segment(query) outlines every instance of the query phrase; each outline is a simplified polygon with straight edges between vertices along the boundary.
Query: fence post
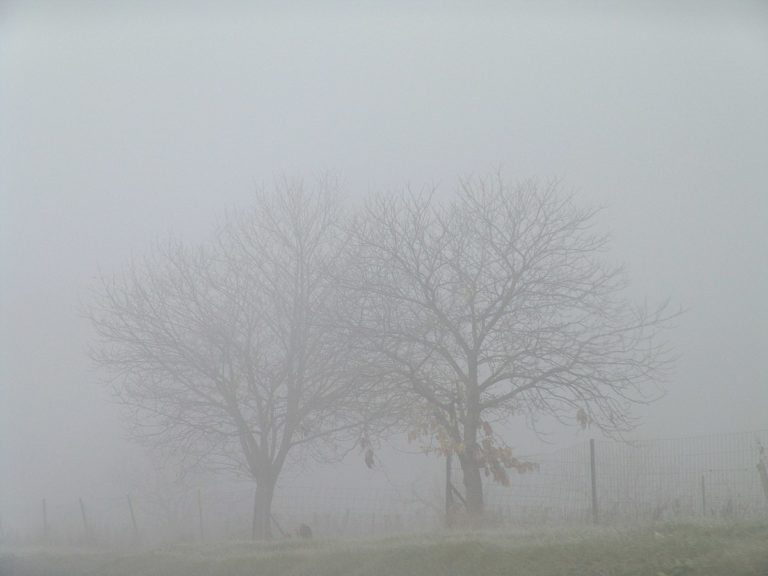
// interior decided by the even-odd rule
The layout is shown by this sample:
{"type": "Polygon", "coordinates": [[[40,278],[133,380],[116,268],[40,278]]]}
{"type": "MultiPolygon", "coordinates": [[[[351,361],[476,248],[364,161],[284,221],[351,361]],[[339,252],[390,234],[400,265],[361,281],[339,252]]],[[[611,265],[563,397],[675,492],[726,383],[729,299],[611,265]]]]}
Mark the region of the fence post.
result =
{"type": "Polygon", "coordinates": [[[761,457],[760,461],[757,466],[760,477],[761,484],[766,503],[768,503],[768,467],[766,464],[766,457],[762,445],[760,449],[761,453],[761,457]]]}
{"type": "Polygon", "coordinates": [[[197,494],[197,502],[199,522],[199,533],[200,543],[202,544],[204,540],[204,534],[203,513],[202,502],[201,491],[198,487],[197,494]]]}
{"type": "Polygon", "coordinates": [[[252,515],[251,539],[256,541],[258,524],[257,515],[258,501],[257,490],[255,490],[254,495],[252,515]]]}
{"type": "Polygon", "coordinates": [[[45,543],[47,544],[49,539],[49,530],[47,508],[47,503],[46,498],[43,498],[42,501],[43,528],[43,538],[45,543]]]}
{"type": "Polygon", "coordinates": [[[598,524],[599,517],[598,512],[597,487],[596,470],[595,443],[594,438],[592,438],[589,443],[590,449],[590,461],[591,483],[591,502],[592,518],[593,524],[598,524]]]}
{"type": "Polygon", "coordinates": [[[128,495],[126,496],[129,509],[130,515],[133,531],[134,542],[138,542],[139,538],[139,534],[133,506],[131,497],[132,496],[128,495]]]}
{"type": "Polygon", "coordinates": [[[79,500],[79,504],[84,533],[86,539],[90,539],[90,534],[85,507],[83,500],[80,496],[79,500]]]}
{"type": "Polygon", "coordinates": [[[702,474],[700,480],[701,493],[702,513],[703,516],[706,516],[707,512],[706,493],[705,476],[706,475],[702,474]]]}

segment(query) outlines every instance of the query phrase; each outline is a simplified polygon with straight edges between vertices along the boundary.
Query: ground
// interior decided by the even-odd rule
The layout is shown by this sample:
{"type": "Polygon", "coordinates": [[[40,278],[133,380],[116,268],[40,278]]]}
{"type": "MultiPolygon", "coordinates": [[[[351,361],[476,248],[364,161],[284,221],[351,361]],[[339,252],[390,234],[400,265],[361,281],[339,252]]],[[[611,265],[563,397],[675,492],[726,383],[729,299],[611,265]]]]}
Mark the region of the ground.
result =
{"type": "Polygon", "coordinates": [[[457,533],[395,538],[375,541],[284,541],[267,544],[238,543],[213,546],[175,546],[135,552],[108,552],[26,549],[0,552],[0,576],[225,576],[254,575],[272,576],[544,576],[768,576],[768,524],[757,525],[719,526],[666,525],[640,529],[556,530],[521,533],[457,533]]]}

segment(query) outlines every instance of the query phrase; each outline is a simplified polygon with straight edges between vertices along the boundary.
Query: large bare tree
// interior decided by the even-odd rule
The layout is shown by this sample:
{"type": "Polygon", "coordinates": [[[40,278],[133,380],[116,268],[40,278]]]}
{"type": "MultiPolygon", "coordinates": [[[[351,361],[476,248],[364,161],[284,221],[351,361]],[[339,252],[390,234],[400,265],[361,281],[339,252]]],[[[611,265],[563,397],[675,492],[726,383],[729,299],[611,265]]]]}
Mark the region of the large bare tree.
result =
{"type": "Polygon", "coordinates": [[[366,414],[364,380],[353,378],[355,360],[334,325],[344,310],[336,280],[348,257],[339,208],[328,185],[309,192],[299,183],[285,183],[272,194],[259,194],[253,211],[230,218],[213,241],[194,249],[174,241],[161,245],[149,256],[133,264],[127,273],[103,281],[89,313],[99,338],[93,356],[112,378],[117,396],[130,410],[136,436],[156,448],[165,448],[190,463],[230,469],[247,475],[256,482],[253,536],[271,536],[271,507],[275,484],[289,454],[304,448],[316,451],[345,434],[357,436],[366,414]]]}
{"type": "Polygon", "coordinates": [[[441,200],[435,192],[379,196],[368,203],[354,224],[355,268],[349,279],[360,304],[354,328],[359,355],[378,367],[380,381],[411,400],[415,426],[440,438],[443,453],[455,454],[461,465],[468,517],[476,523],[483,513],[483,473],[506,482],[506,468],[526,465],[516,460],[490,424],[524,414],[533,425],[544,414],[564,422],[594,425],[611,434],[632,428],[631,404],[649,400],[647,385],[661,380],[671,357],[661,335],[670,318],[665,306],[651,308],[630,304],[623,295],[628,280],[620,267],[606,264],[607,237],[595,230],[595,210],[578,208],[572,197],[560,194],[556,185],[543,186],[531,181],[510,187],[502,178],[464,180],[456,194],[441,200]]]}

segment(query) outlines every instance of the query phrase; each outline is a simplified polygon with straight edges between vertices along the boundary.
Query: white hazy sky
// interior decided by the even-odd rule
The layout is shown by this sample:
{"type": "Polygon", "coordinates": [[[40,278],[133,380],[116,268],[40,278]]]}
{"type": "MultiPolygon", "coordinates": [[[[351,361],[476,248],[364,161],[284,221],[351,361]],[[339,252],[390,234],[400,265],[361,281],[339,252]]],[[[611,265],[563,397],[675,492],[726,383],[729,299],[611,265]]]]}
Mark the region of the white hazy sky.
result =
{"type": "Polygon", "coordinates": [[[99,268],[117,271],[129,256],[171,231],[190,238],[203,237],[226,209],[247,204],[253,188],[283,174],[313,176],[329,170],[338,174],[348,195],[433,182],[450,187],[457,177],[501,169],[511,178],[559,178],[587,202],[605,204],[601,223],[612,230],[616,257],[627,262],[638,298],[671,300],[690,309],[673,336],[682,356],[664,400],[643,411],[640,438],[768,428],[768,51],[768,4],[757,2],[590,2],[297,2],[291,6],[253,2],[28,2],[0,1],[0,504],[52,492],[107,491],[115,477],[130,467],[119,419],[86,359],[89,329],[77,313],[99,268]]]}

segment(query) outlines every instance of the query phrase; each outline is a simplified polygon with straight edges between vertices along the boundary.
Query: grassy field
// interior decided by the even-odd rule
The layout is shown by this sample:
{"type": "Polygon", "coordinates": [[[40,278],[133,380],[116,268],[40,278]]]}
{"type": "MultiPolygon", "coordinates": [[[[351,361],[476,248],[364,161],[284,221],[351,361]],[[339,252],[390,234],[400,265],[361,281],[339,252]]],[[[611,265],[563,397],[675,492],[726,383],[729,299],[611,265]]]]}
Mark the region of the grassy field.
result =
{"type": "Polygon", "coordinates": [[[499,533],[452,534],[368,541],[286,541],[258,545],[246,543],[202,547],[180,546],[131,553],[37,550],[20,550],[0,553],[0,576],[241,576],[482,576],[487,575],[554,576],[696,576],[768,576],[768,525],[754,526],[667,526],[651,529],[621,530],[555,531],[523,534],[499,533]]]}

